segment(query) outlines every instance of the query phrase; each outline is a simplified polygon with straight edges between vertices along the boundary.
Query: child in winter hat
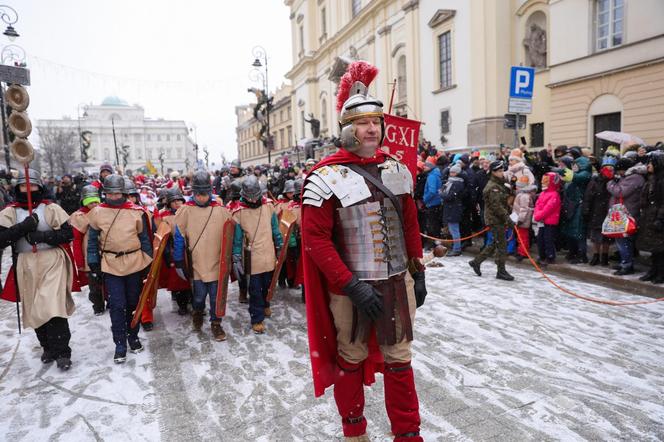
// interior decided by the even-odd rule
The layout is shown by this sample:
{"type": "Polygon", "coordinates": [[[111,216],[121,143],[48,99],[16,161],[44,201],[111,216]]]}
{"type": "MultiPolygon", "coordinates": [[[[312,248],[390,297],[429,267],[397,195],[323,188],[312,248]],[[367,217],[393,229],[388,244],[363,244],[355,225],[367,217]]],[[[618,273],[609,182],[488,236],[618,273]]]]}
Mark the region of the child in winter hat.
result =
{"type": "Polygon", "coordinates": [[[530,184],[528,177],[524,175],[517,179],[516,186],[517,191],[513,206],[513,212],[518,219],[516,225],[519,235],[520,242],[517,252],[517,259],[520,261],[528,255],[527,251],[530,249],[530,230],[534,209],[536,189],[535,185],[530,184]]]}

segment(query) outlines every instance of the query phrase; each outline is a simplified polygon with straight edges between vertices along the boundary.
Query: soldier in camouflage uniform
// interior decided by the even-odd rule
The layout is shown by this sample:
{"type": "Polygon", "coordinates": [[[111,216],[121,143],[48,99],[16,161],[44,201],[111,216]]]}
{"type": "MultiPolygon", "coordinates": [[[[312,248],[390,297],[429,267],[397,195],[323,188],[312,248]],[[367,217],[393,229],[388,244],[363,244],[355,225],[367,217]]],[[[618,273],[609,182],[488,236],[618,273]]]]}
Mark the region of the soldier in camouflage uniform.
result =
{"type": "Polygon", "coordinates": [[[469,264],[478,276],[482,275],[480,269],[481,263],[495,253],[495,260],[498,270],[495,278],[510,281],[515,279],[505,270],[506,250],[505,232],[507,228],[513,229],[514,223],[510,217],[511,209],[508,200],[511,194],[511,189],[504,179],[504,163],[501,159],[491,163],[490,168],[491,173],[489,181],[483,191],[483,197],[485,204],[484,216],[486,225],[491,228],[493,242],[485,247],[469,264]]]}

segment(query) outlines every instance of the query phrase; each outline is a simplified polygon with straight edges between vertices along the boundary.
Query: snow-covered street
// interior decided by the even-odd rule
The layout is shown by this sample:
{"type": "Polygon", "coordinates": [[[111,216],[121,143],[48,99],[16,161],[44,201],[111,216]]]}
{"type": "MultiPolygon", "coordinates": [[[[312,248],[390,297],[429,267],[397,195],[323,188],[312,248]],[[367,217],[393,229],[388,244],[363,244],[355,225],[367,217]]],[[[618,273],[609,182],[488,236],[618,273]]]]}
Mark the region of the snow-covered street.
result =
{"type": "MultiPolygon", "coordinates": [[[[418,313],[415,326],[414,360],[424,440],[664,440],[664,303],[625,307],[613,307],[580,301],[556,290],[530,270],[509,269],[517,279],[513,284],[494,279],[495,264],[484,263],[482,279],[475,276],[466,263],[469,257],[443,259],[444,267],[427,269],[429,297],[418,313]]],[[[161,291],[155,315],[155,330],[139,333],[146,350],[138,355],[129,354],[125,365],[114,365],[109,315],[94,317],[86,293],[74,294],[78,309],[70,321],[73,366],[69,372],[60,372],[54,364],[44,365],[39,361],[41,351],[32,329],[17,334],[15,306],[7,302],[0,303],[0,439],[14,442],[41,440],[155,440],[174,441],[207,440],[242,441],[341,440],[341,428],[330,390],[323,398],[314,399],[307,348],[304,308],[298,291],[280,291],[276,296],[266,335],[252,334],[246,305],[238,304],[236,287],[232,285],[225,327],[227,342],[213,342],[207,323],[199,335],[191,331],[190,317],[179,317],[167,291],[161,291]]],[[[372,440],[390,440],[380,381],[367,391],[366,415],[372,440]]],[[[596,285],[564,282],[581,294],[614,299],[636,299],[630,295],[612,292],[596,285]]],[[[2,271],[7,270],[6,254],[2,271]]]]}

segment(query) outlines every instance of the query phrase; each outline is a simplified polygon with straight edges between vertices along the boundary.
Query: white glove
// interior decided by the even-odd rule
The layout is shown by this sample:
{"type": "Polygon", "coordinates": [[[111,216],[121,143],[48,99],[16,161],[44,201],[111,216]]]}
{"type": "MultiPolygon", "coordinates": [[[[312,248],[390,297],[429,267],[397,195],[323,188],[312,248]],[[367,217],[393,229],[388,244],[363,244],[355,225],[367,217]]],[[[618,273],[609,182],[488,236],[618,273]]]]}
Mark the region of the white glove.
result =
{"type": "Polygon", "coordinates": [[[514,212],[512,212],[509,217],[510,217],[511,221],[516,225],[519,219],[518,215],[514,212]]]}
{"type": "Polygon", "coordinates": [[[188,280],[187,279],[184,273],[183,269],[177,268],[175,270],[178,277],[184,280],[188,280]]]}

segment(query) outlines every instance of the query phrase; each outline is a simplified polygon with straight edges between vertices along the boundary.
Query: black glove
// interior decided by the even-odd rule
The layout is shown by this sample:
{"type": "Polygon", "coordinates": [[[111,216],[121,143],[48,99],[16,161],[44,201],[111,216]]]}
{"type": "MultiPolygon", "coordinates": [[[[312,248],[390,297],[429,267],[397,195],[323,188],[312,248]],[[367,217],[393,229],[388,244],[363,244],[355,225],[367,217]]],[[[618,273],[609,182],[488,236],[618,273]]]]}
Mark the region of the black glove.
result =
{"type": "Polygon", "coordinates": [[[662,220],[658,219],[656,219],[653,223],[653,227],[656,231],[660,231],[660,232],[664,230],[664,223],[662,220]]]}
{"type": "Polygon", "coordinates": [[[88,266],[90,270],[90,276],[98,281],[101,281],[102,273],[101,268],[101,264],[99,263],[88,263],[88,266]]]}
{"type": "Polygon", "coordinates": [[[350,299],[357,308],[373,321],[375,321],[381,315],[383,310],[382,301],[382,295],[372,286],[365,282],[358,280],[356,276],[353,276],[351,280],[342,290],[350,299]]]}
{"type": "Polygon", "coordinates": [[[37,214],[33,213],[32,215],[27,217],[21,222],[17,224],[19,232],[23,235],[36,231],[39,222],[39,218],[37,214]]]}
{"type": "Polygon", "coordinates": [[[414,282],[414,289],[416,301],[416,306],[417,308],[421,307],[424,303],[427,295],[427,291],[425,281],[425,271],[419,271],[412,274],[414,282]]]}
{"type": "Polygon", "coordinates": [[[185,262],[180,260],[181,261],[175,261],[174,264],[175,268],[182,269],[186,268],[185,267],[185,262]]]}
{"type": "Polygon", "coordinates": [[[27,233],[25,237],[29,244],[34,245],[41,243],[48,243],[51,235],[48,234],[53,231],[31,231],[33,232],[27,233]]]}

